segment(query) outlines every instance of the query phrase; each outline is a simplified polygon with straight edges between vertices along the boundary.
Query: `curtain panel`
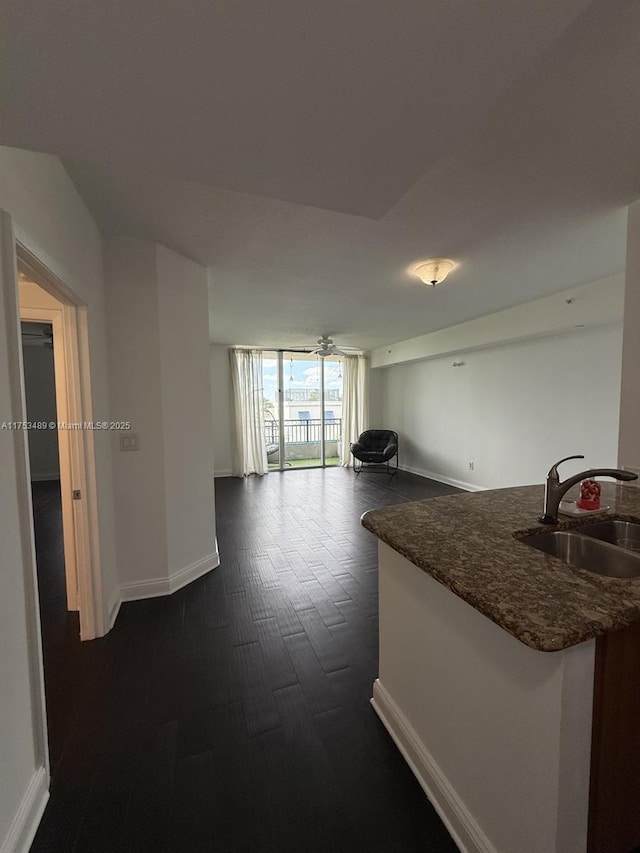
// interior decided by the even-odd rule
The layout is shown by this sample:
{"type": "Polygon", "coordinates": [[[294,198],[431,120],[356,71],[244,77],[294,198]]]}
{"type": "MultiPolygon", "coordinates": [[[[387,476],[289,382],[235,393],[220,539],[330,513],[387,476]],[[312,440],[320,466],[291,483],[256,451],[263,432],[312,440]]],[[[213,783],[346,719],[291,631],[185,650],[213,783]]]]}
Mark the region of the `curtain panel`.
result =
{"type": "Polygon", "coordinates": [[[343,389],[341,463],[341,467],[350,467],[352,463],[350,444],[356,441],[361,432],[368,428],[369,406],[368,361],[364,355],[346,355],[342,357],[343,373],[343,389]]]}
{"type": "Polygon", "coordinates": [[[233,475],[239,477],[255,474],[262,476],[268,472],[268,467],[264,429],[263,368],[263,359],[261,350],[239,349],[229,349],[230,360],[234,423],[233,438],[233,475]]]}

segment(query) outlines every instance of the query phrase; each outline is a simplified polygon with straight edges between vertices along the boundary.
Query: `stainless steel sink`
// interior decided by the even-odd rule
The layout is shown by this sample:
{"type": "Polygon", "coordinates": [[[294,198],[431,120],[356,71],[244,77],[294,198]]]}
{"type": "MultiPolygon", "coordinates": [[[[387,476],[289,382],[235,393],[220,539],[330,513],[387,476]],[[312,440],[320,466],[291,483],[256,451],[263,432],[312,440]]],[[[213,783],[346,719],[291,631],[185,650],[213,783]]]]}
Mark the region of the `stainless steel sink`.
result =
{"type": "MultiPolygon", "coordinates": [[[[558,558],[566,563],[585,570],[615,578],[631,578],[640,576],[640,553],[636,553],[591,535],[584,535],[585,526],[577,530],[548,532],[525,536],[519,541],[558,558]]],[[[597,528],[606,522],[587,526],[597,528]]],[[[640,529],[640,525],[635,525],[640,529]]]]}
{"type": "Polygon", "coordinates": [[[595,538],[640,554],[640,523],[615,519],[608,519],[583,525],[577,530],[580,534],[595,538]]]}

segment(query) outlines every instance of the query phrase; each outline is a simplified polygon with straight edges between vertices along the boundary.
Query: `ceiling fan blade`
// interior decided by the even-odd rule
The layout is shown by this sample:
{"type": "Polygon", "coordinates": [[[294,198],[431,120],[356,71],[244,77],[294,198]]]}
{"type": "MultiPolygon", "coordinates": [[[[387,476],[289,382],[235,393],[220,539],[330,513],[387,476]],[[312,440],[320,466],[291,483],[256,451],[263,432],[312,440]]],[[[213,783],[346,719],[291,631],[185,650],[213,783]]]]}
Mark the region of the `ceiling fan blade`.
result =
{"type": "Polygon", "coordinates": [[[332,338],[327,335],[323,335],[318,340],[316,346],[302,347],[289,347],[288,350],[295,352],[305,352],[322,358],[326,358],[332,356],[346,356],[352,353],[362,353],[361,349],[354,347],[342,347],[336,346],[332,338]]]}

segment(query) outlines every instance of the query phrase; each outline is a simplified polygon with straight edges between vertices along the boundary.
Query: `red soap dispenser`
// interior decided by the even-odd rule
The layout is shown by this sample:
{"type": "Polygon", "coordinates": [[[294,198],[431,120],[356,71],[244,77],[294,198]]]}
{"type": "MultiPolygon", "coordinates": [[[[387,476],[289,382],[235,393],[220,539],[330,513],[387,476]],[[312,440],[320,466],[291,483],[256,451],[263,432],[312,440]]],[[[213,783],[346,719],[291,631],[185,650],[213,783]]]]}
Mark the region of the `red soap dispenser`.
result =
{"type": "Polygon", "coordinates": [[[580,495],[577,501],[577,507],[584,510],[596,510],[600,509],[600,504],[601,486],[596,480],[590,479],[582,481],[580,485],[580,495]]]}

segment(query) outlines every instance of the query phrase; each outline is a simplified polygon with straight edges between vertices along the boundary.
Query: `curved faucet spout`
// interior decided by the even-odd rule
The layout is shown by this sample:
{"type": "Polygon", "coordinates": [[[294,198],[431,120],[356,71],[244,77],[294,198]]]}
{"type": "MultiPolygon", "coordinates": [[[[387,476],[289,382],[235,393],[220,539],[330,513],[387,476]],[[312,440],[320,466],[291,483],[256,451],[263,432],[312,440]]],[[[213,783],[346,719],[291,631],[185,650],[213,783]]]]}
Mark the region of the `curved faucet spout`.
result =
{"type": "Polygon", "coordinates": [[[630,481],[638,479],[638,475],[632,472],[621,469],[613,469],[607,468],[586,470],[567,478],[564,482],[560,482],[557,468],[559,464],[570,459],[583,458],[585,456],[571,456],[561,460],[553,465],[548,473],[545,486],[544,510],[539,522],[546,524],[554,524],[558,522],[558,510],[561,499],[572,486],[585,479],[596,477],[609,477],[622,481],[630,481]]]}

